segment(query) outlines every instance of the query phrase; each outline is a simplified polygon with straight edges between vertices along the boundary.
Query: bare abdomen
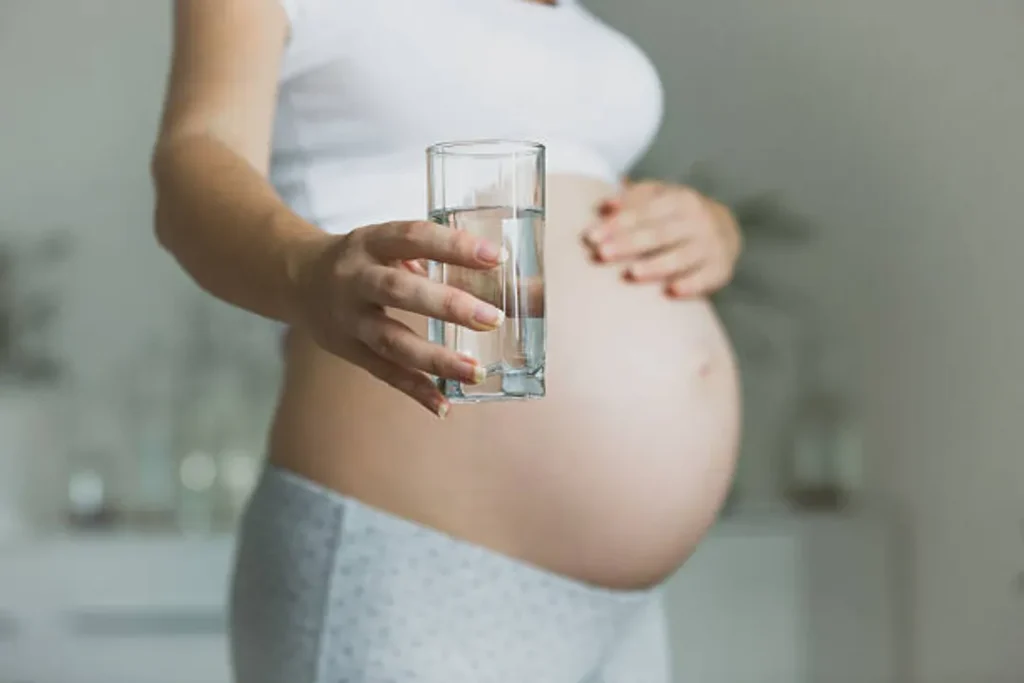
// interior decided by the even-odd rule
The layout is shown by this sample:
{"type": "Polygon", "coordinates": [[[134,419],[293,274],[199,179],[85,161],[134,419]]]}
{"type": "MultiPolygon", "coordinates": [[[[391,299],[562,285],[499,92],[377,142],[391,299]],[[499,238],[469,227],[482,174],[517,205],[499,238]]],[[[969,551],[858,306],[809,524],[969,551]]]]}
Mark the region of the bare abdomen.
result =
{"type": "MultiPolygon", "coordinates": [[[[717,513],[731,478],[737,450],[739,415],[737,377],[731,349],[711,308],[705,301],[669,301],[655,288],[621,282],[616,269],[590,264],[577,236],[608,187],[592,180],[554,178],[550,180],[546,255],[548,339],[547,396],[538,401],[455,406],[447,420],[441,422],[411,401],[297,336],[289,341],[287,382],[273,433],[272,460],[331,488],[461,537],[586,581],[619,587],[643,586],[663,578],[688,556],[717,513]]],[[[425,320],[412,320],[415,327],[425,331],[425,320]]]]}

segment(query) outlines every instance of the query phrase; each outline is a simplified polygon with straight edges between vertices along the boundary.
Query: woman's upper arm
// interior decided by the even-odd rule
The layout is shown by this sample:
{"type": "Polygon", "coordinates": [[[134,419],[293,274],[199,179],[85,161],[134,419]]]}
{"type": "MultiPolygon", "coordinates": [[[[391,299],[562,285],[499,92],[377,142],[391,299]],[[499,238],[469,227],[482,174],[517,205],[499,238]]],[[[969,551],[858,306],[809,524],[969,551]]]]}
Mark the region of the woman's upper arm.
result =
{"type": "Polygon", "coordinates": [[[288,20],[279,0],[175,0],[173,54],[156,156],[161,149],[172,147],[179,140],[197,135],[211,136],[233,150],[266,175],[268,167],[280,61],[287,38],[288,20]]]}

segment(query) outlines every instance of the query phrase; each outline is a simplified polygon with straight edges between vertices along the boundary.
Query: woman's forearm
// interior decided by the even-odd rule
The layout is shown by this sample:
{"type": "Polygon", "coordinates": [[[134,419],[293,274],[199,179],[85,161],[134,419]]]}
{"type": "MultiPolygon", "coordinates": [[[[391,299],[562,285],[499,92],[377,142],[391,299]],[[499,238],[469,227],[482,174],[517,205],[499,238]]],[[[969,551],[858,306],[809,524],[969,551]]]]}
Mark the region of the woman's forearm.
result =
{"type": "Polygon", "coordinates": [[[261,174],[240,156],[211,136],[192,136],[159,145],[153,156],[152,171],[156,193],[155,227],[158,240],[176,259],[199,286],[218,298],[266,317],[290,323],[295,322],[297,278],[302,265],[318,251],[328,237],[321,231],[292,213],[261,174]]]}

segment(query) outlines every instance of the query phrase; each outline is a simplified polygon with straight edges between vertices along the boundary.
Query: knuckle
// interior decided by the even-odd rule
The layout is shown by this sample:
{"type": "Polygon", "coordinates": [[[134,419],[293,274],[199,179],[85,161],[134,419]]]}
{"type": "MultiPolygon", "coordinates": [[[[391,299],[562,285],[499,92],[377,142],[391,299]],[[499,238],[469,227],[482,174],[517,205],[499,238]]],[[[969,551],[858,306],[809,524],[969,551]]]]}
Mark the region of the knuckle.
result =
{"type": "Polygon", "coordinates": [[[433,225],[424,221],[412,221],[401,224],[400,233],[406,241],[417,243],[422,243],[430,240],[433,230],[433,225]]]}
{"type": "Polygon", "coordinates": [[[383,328],[377,336],[377,346],[378,352],[385,356],[392,359],[398,355],[400,350],[401,344],[400,337],[393,328],[383,328]]]}
{"type": "Polygon", "coordinates": [[[462,296],[459,291],[449,286],[442,295],[440,304],[442,312],[449,317],[457,317],[460,307],[460,303],[462,296]]]}
{"type": "Polygon", "coordinates": [[[390,269],[380,275],[378,285],[379,290],[384,296],[384,298],[390,301],[401,301],[407,299],[410,293],[410,285],[402,272],[395,269],[390,269]]]}

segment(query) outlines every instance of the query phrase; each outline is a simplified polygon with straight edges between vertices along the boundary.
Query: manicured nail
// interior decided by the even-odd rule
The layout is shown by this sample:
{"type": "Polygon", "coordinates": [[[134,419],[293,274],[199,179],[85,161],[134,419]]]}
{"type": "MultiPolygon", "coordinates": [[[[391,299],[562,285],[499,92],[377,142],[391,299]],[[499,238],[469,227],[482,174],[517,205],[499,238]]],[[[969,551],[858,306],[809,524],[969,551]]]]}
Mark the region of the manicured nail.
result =
{"type": "Polygon", "coordinates": [[[487,378],[488,374],[487,370],[484,366],[476,365],[473,371],[473,376],[471,380],[472,384],[480,384],[484,382],[487,378]]]}
{"type": "Polygon", "coordinates": [[[583,233],[584,240],[592,244],[595,244],[600,241],[603,236],[603,228],[600,224],[589,227],[583,233]]]}
{"type": "Polygon", "coordinates": [[[486,304],[479,304],[474,311],[474,320],[488,327],[496,328],[500,326],[504,320],[505,316],[504,312],[493,306],[486,304]]]}
{"type": "Polygon", "coordinates": [[[456,369],[458,376],[465,381],[474,384],[479,384],[486,379],[486,369],[480,365],[474,362],[464,362],[457,364],[456,369]]]}
{"type": "Polygon", "coordinates": [[[450,409],[450,405],[447,401],[443,401],[437,406],[436,413],[439,419],[444,420],[446,417],[450,409]]]}
{"type": "Polygon", "coordinates": [[[487,262],[499,263],[503,261],[503,253],[505,250],[487,241],[482,241],[478,246],[476,252],[476,256],[479,260],[487,262]]]}

